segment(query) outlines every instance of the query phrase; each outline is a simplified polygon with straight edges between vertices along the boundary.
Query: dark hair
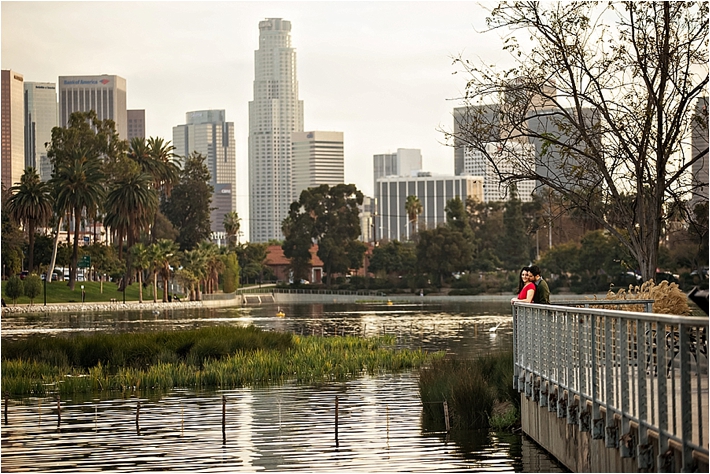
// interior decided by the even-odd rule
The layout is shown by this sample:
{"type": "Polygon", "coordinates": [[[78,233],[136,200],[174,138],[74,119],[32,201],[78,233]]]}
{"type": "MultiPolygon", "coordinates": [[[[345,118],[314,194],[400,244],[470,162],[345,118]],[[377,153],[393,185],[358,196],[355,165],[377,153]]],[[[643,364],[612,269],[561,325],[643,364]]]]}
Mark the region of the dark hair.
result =
{"type": "Polygon", "coordinates": [[[537,276],[541,274],[541,272],[538,266],[536,265],[532,265],[534,266],[529,267],[529,271],[535,276],[537,276]]]}
{"type": "Polygon", "coordinates": [[[519,284],[518,293],[520,293],[525,285],[525,284],[522,279],[522,273],[525,271],[531,271],[531,268],[526,266],[521,269],[519,276],[519,284]]]}

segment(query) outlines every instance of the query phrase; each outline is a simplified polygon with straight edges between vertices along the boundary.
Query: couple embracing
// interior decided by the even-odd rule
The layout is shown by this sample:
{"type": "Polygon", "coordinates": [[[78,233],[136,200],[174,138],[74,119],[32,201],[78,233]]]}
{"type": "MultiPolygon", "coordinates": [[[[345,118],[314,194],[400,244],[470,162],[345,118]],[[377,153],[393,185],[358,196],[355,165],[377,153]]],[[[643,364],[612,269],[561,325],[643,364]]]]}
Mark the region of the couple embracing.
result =
{"type": "Polygon", "coordinates": [[[515,298],[511,299],[511,304],[518,302],[549,304],[549,297],[550,293],[549,288],[545,280],[541,277],[539,267],[536,265],[528,267],[523,267],[520,274],[519,287],[519,295],[515,298]]]}

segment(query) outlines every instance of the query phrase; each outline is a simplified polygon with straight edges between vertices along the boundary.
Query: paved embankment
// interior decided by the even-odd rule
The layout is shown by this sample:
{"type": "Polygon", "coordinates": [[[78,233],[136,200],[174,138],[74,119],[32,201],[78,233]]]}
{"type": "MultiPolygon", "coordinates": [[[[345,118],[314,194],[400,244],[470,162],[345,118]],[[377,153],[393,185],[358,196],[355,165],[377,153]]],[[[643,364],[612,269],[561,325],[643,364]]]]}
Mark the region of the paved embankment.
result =
{"type": "Polygon", "coordinates": [[[71,312],[84,311],[88,312],[99,311],[136,311],[171,310],[193,308],[198,308],[240,306],[239,299],[232,299],[230,300],[208,301],[195,301],[175,302],[165,303],[161,302],[153,303],[152,301],[140,303],[136,302],[98,303],[71,303],[22,305],[9,305],[2,308],[2,313],[38,313],[61,312],[71,312]]]}

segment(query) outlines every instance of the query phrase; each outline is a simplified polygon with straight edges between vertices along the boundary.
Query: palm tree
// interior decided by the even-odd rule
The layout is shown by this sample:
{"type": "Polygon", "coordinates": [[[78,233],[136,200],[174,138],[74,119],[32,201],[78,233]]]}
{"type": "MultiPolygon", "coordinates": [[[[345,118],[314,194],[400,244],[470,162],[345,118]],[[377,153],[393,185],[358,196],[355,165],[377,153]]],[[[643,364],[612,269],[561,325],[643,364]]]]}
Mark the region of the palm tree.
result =
{"type": "Polygon", "coordinates": [[[23,225],[29,236],[28,270],[32,271],[34,267],[34,253],[35,231],[36,227],[46,225],[52,215],[51,187],[46,183],[41,181],[34,167],[28,167],[23,174],[19,184],[11,187],[12,196],[8,201],[8,210],[12,218],[23,225]]]}
{"type": "Polygon", "coordinates": [[[405,210],[408,216],[410,222],[412,226],[412,237],[416,232],[419,213],[420,215],[423,211],[423,207],[417,196],[411,195],[407,197],[405,204],[405,210]]]}
{"type": "Polygon", "coordinates": [[[204,241],[198,244],[197,250],[202,253],[206,262],[205,284],[204,285],[205,292],[209,294],[215,292],[218,286],[218,278],[219,272],[224,270],[224,264],[221,258],[218,245],[208,241],[204,241]]]}
{"type": "Polygon", "coordinates": [[[69,210],[74,218],[74,237],[73,250],[70,268],[69,288],[73,291],[75,286],[78,257],[78,250],[79,230],[83,213],[94,215],[105,195],[103,184],[103,175],[101,171],[101,161],[97,158],[90,158],[84,150],[76,149],[68,153],[67,160],[62,162],[55,170],[55,174],[50,181],[56,190],[56,208],[60,214],[69,210]]]}
{"type": "Polygon", "coordinates": [[[167,302],[168,300],[167,296],[168,286],[170,279],[170,267],[177,267],[179,263],[179,247],[174,241],[167,239],[160,239],[152,246],[155,246],[156,268],[158,268],[163,280],[163,285],[164,289],[163,294],[163,302],[167,302]]]}
{"type": "Polygon", "coordinates": [[[224,216],[223,224],[228,237],[228,244],[232,249],[237,243],[237,238],[240,228],[240,219],[237,212],[232,211],[228,213],[224,216]],[[231,240],[234,239],[234,242],[231,240]]]}
{"type": "Polygon", "coordinates": [[[143,285],[142,275],[143,271],[151,267],[151,262],[148,248],[143,243],[136,243],[130,250],[132,257],[132,264],[138,275],[139,293],[139,303],[143,303],[143,293],[142,289],[143,285]]]}
{"type": "Polygon", "coordinates": [[[150,156],[155,162],[160,164],[154,177],[156,177],[156,188],[159,188],[165,197],[169,197],[173,186],[179,182],[180,178],[180,168],[174,154],[175,147],[168,141],[166,143],[161,137],[150,137],[147,142],[147,146],[150,156]]]}
{"type": "Polygon", "coordinates": [[[201,300],[200,283],[205,277],[207,273],[207,260],[203,252],[197,249],[184,251],[182,261],[183,267],[181,275],[190,286],[190,300],[201,300]]]}
{"type": "Polygon", "coordinates": [[[139,237],[141,231],[147,230],[152,223],[154,214],[158,207],[158,195],[152,185],[152,179],[150,175],[144,172],[128,171],[121,176],[117,178],[106,198],[105,206],[106,214],[104,220],[105,224],[116,232],[119,243],[119,257],[121,259],[123,236],[126,236],[128,250],[132,247],[139,237]]]}

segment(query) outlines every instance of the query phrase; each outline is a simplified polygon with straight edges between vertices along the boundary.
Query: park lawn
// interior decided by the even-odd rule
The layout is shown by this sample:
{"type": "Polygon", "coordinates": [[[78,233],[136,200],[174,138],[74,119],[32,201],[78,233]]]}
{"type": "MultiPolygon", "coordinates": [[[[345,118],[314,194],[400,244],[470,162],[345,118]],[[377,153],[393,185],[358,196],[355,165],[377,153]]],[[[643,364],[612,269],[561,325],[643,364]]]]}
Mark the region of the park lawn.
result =
{"type": "MultiPolygon", "coordinates": [[[[103,293],[101,290],[101,283],[92,281],[76,282],[74,291],[70,290],[67,281],[57,281],[46,284],[47,299],[47,303],[69,303],[82,301],[82,291],[81,286],[84,285],[85,295],[85,302],[90,303],[110,302],[112,298],[122,303],[123,299],[123,293],[117,290],[117,283],[109,282],[103,282],[103,293]]],[[[125,297],[126,301],[138,301],[138,284],[137,282],[130,285],[126,288],[125,297]]],[[[143,288],[143,301],[152,301],[152,285],[143,288]]],[[[6,281],[2,281],[2,295],[7,305],[13,305],[12,300],[5,295],[5,287],[6,281]]],[[[42,291],[39,296],[34,299],[33,304],[41,306],[44,302],[44,294],[42,291]]],[[[24,296],[17,299],[16,304],[30,304],[30,299],[24,296]]],[[[157,297],[158,301],[162,301],[162,291],[159,287],[157,297]]]]}

